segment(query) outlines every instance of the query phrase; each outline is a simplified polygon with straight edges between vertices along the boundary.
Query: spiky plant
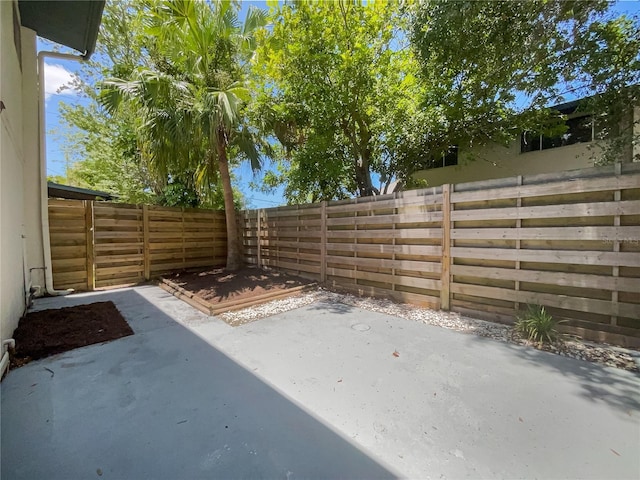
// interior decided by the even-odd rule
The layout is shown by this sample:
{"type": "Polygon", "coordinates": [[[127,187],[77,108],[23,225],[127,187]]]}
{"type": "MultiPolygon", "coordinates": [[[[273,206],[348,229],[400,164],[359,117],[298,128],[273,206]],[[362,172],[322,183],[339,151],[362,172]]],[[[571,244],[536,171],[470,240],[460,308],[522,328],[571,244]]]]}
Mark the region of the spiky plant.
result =
{"type": "Polygon", "coordinates": [[[559,333],[556,328],[558,322],[546,310],[544,306],[534,305],[529,305],[524,313],[518,316],[515,326],[517,332],[532,341],[544,343],[551,343],[558,339],[559,333]]]}

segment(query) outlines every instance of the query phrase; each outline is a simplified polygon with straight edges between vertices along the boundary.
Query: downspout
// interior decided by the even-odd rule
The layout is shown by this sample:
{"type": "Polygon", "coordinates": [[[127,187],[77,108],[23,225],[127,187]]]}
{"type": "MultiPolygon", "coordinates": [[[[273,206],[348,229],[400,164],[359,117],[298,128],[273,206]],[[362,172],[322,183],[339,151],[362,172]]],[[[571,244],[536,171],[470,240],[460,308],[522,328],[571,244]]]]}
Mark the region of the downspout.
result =
{"type": "Polygon", "coordinates": [[[4,375],[5,371],[9,365],[9,348],[16,348],[16,342],[12,337],[2,342],[2,356],[0,360],[0,380],[4,375]]]}
{"type": "Polygon", "coordinates": [[[55,290],[53,284],[51,252],[49,228],[48,207],[47,169],[46,156],[46,128],[44,62],[45,58],[57,58],[65,60],[81,61],[85,60],[86,56],[75,55],[49,51],[40,51],[38,55],[39,100],[39,114],[40,180],[41,220],[44,264],[45,286],[45,291],[47,295],[54,296],[66,295],[74,291],[73,289],[65,290],[55,290]]]}
{"type": "Polygon", "coordinates": [[[9,348],[15,348],[15,339],[8,339],[3,341],[1,346],[2,352],[0,362],[0,380],[4,375],[5,371],[8,367],[10,362],[9,348]]]}

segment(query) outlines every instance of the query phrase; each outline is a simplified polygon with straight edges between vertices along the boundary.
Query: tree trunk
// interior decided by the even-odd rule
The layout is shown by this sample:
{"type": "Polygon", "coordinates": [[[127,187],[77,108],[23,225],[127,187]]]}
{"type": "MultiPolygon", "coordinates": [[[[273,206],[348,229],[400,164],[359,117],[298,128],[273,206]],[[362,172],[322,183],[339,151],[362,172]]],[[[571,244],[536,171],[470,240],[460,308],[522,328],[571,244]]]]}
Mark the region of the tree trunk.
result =
{"type": "Polygon", "coordinates": [[[367,146],[361,153],[360,158],[356,161],[355,170],[356,183],[357,183],[360,197],[371,196],[375,194],[379,194],[379,192],[372,184],[369,166],[370,162],[369,163],[370,152],[367,146]]]}
{"type": "Polygon", "coordinates": [[[226,142],[223,135],[220,135],[217,146],[218,154],[218,167],[222,183],[225,209],[225,213],[227,236],[227,259],[226,270],[231,271],[237,270],[242,266],[242,262],[239,245],[239,238],[236,218],[236,214],[231,183],[226,147],[226,142]]]}
{"type": "Polygon", "coordinates": [[[358,127],[356,132],[355,125],[351,132],[348,127],[349,123],[345,124],[344,128],[346,136],[352,140],[352,150],[355,156],[355,180],[361,197],[371,196],[375,194],[379,194],[379,191],[372,185],[370,169],[371,151],[370,145],[371,135],[366,123],[362,118],[355,108],[352,114],[358,127]]]}

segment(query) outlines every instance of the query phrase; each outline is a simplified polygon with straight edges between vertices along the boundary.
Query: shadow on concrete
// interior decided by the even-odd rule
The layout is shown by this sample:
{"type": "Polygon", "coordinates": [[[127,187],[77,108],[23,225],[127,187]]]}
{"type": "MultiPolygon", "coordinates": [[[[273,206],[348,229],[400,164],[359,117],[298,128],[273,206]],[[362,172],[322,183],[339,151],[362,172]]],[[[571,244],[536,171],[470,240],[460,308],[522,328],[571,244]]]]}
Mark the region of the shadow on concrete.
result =
{"type": "MultiPolygon", "coordinates": [[[[614,407],[616,412],[624,417],[631,416],[633,411],[640,412],[640,394],[637,381],[640,375],[578,359],[574,359],[529,347],[506,342],[501,343],[518,357],[542,369],[558,372],[579,389],[578,395],[594,403],[601,403],[614,407]]],[[[474,335],[469,335],[469,342],[476,342],[498,341],[474,335]]]]}
{"type": "Polygon", "coordinates": [[[308,307],[312,310],[322,312],[328,312],[334,314],[340,314],[340,315],[352,313],[357,307],[343,303],[326,300],[315,302],[308,307]]]}
{"type": "Polygon", "coordinates": [[[3,479],[38,478],[172,478],[359,478],[363,479],[392,478],[396,475],[325,424],[158,308],[143,296],[133,289],[66,299],[64,305],[113,300],[136,333],[131,336],[100,345],[90,346],[38,361],[9,373],[2,384],[2,403],[1,474],[3,479]]]}

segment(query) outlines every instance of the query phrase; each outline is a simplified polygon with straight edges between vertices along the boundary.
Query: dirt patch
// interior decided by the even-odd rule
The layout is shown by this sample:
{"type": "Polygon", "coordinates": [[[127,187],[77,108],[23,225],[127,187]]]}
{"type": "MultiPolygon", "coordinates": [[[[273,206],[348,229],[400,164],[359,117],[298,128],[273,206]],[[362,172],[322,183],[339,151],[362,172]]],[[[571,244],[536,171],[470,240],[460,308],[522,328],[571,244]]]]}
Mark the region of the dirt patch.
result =
{"type": "MultiPolygon", "coordinates": [[[[277,298],[282,298],[299,293],[308,286],[313,285],[312,281],[278,272],[264,270],[257,268],[248,267],[234,272],[229,272],[222,268],[217,268],[195,272],[183,272],[165,276],[160,286],[200,310],[212,315],[235,310],[248,306],[268,302],[277,298]]],[[[234,325],[233,322],[226,322],[234,325]]]]}
{"type": "Polygon", "coordinates": [[[92,344],[100,343],[131,335],[133,331],[117,309],[113,302],[98,302],[91,304],[32,312],[23,317],[13,335],[16,342],[16,347],[11,356],[11,364],[13,368],[21,366],[31,361],[92,344]]]}
{"type": "Polygon", "coordinates": [[[312,284],[312,281],[274,271],[268,271],[256,268],[246,268],[233,272],[228,272],[223,268],[217,268],[198,272],[183,272],[163,277],[184,289],[194,293],[199,297],[211,304],[215,304],[249,298],[271,292],[273,293],[300,286],[312,284]]]}

